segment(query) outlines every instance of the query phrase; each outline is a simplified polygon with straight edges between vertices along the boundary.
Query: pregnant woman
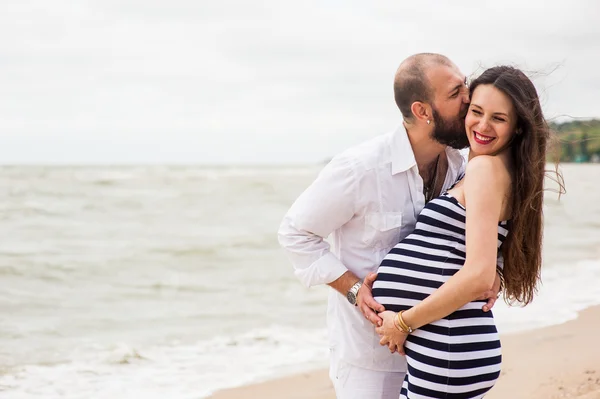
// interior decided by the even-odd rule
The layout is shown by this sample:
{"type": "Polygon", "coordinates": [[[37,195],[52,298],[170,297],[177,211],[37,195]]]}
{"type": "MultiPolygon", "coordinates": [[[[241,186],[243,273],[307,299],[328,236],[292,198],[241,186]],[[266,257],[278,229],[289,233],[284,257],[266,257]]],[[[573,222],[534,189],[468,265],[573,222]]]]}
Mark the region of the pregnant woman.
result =
{"type": "Polygon", "coordinates": [[[501,347],[492,312],[482,312],[483,301],[475,300],[491,287],[495,277],[498,251],[502,252],[504,259],[503,277],[505,298],[527,304],[532,300],[540,276],[541,260],[543,182],[545,170],[546,148],[549,132],[535,87],[523,72],[512,67],[498,66],[487,70],[472,83],[470,104],[465,124],[470,146],[469,160],[465,176],[449,190],[427,204],[418,218],[415,231],[394,247],[381,263],[373,289],[373,297],[387,309],[380,314],[384,324],[376,330],[382,338],[381,343],[407,355],[408,372],[400,393],[400,398],[480,398],[492,388],[499,376],[501,367],[501,347]]]}

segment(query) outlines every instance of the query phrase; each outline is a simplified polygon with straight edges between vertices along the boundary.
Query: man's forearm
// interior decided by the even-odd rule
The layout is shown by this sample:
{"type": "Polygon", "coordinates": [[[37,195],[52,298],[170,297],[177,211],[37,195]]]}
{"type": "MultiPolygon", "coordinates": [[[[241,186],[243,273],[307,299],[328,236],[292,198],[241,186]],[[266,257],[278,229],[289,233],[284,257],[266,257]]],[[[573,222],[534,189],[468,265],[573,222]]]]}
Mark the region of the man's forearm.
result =
{"type": "Polygon", "coordinates": [[[328,285],[345,296],[352,287],[356,282],[360,281],[360,278],[350,271],[347,271],[337,279],[330,283],[328,285]]]}

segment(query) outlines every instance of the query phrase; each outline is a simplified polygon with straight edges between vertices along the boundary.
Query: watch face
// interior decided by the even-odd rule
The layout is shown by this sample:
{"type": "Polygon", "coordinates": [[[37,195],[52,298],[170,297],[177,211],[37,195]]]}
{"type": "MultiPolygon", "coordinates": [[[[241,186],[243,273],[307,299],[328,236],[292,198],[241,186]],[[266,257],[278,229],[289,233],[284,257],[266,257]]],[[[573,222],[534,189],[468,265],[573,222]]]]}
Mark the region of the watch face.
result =
{"type": "Polygon", "coordinates": [[[349,302],[353,305],[356,303],[356,297],[353,292],[348,292],[347,294],[347,298],[349,302]]]}

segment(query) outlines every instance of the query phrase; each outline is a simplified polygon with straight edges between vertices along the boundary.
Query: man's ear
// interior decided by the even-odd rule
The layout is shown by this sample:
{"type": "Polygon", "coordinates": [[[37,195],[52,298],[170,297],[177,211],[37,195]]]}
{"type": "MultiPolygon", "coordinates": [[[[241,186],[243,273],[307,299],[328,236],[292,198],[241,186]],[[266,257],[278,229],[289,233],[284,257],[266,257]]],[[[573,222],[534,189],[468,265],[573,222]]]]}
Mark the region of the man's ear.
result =
{"type": "Polygon", "coordinates": [[[432,121],[433,117],[432,116],[432,110],[429,104],[418,101],[411,103],[411,111],[415,119],[421,121],[426,122],[427,120],[432,121]]]}

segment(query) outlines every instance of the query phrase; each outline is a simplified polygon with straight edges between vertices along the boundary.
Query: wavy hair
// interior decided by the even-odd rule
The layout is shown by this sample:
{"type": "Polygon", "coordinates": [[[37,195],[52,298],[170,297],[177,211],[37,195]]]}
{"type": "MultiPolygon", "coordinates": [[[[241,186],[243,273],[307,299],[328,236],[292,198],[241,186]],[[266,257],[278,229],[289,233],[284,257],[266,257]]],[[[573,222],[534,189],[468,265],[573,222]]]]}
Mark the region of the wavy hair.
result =
{"type": "Polygon", "coordinates": [[[471,95],[479,85],[491,85],[503,92],[511,99],[517,118],[516,130],[509,148],[513,161],[511,204],[512,217],[509,223],[509,233],[501,248],[504,259],[503,277],[504,283],[504,298],[509,303],[517,301],[526,305],[531,302],[539,284],[541,276],[543,227],[543,196],[547,146],[550,138],[550,129],[544,117],[538,94],[532,81],[519,69],[509,66],[496,66],[485,71],[470,84],[471,95]]]}

